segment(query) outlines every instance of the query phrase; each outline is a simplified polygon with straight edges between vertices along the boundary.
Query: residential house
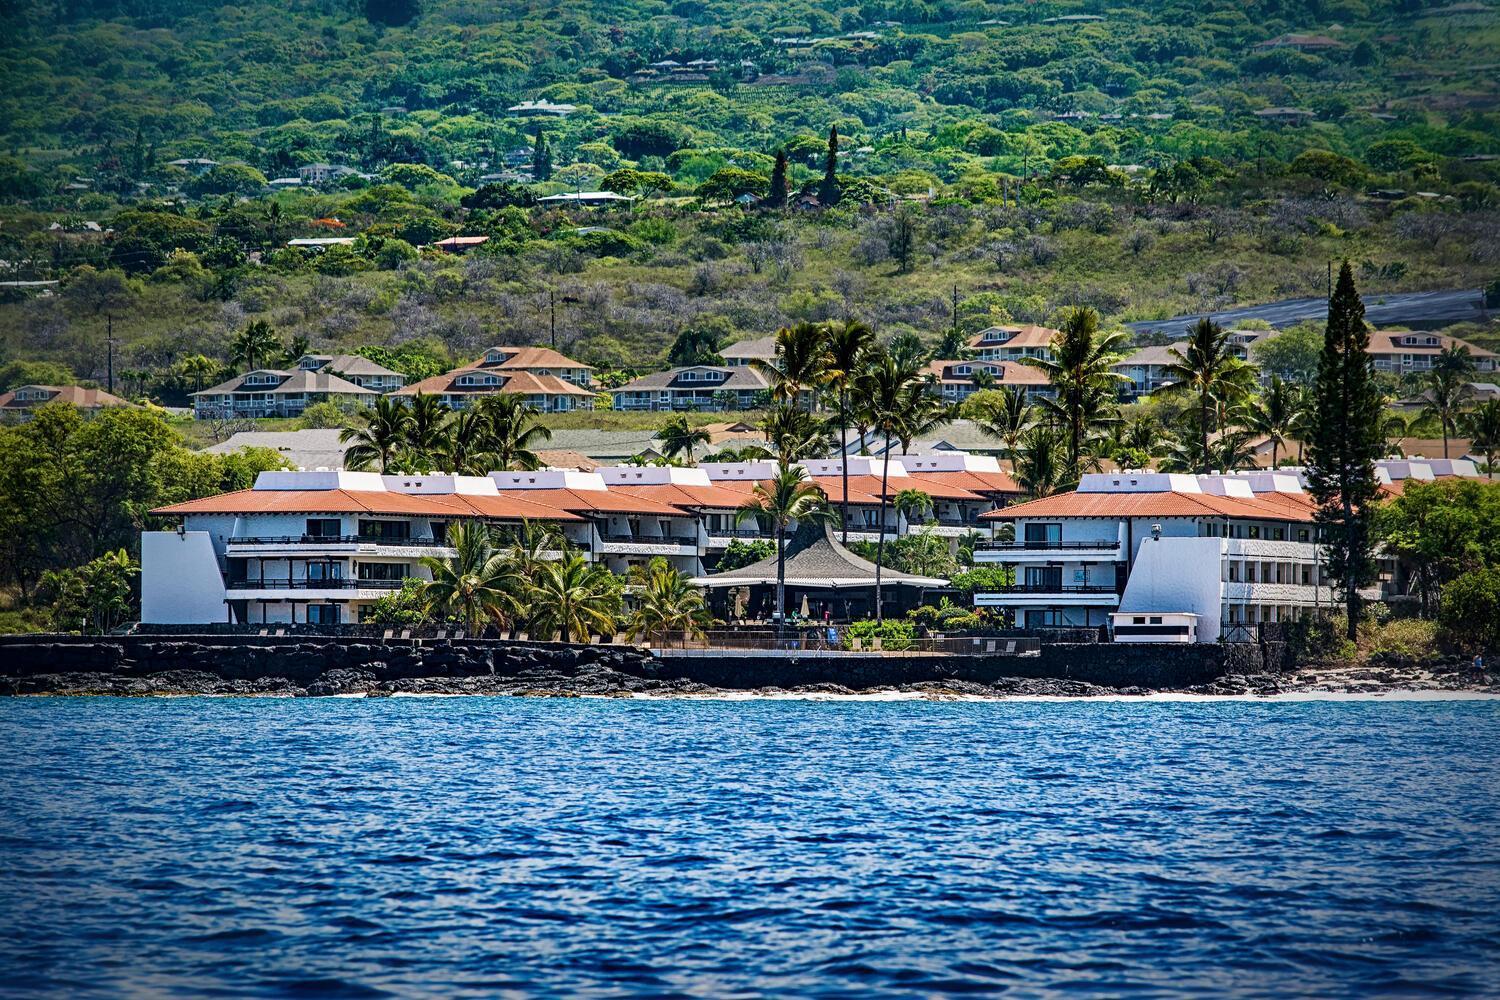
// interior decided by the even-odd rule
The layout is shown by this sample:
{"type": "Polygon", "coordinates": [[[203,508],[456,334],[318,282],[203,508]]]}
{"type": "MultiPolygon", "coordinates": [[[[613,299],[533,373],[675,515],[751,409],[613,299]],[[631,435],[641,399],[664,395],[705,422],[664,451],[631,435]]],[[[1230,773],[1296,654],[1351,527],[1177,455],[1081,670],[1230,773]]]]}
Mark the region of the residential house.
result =
{"type": "Polygon", "coordinates": [[[394,392],[396,396],[438,395],[453,409],[462,409],[474,399],[493,394],[521,394],[530,405],[543,412],[563,412],[593,409],[595,394],[590,387],[592,367],[572,360],[549,348],[499,346],[490,348],[481,358],[467,366],[404,387],[394,392]]]}
{"type": "Polygon", "coordinates": [[[187,171],[197,176],[203,175],[219,166],[219,161],[206,158],[180,158],[170,161],[168,165],[177,167],[187,171]]]}
{"type": "Polygon", "coordinates": [[[610,391],[615,409],[661,411],[716,411],[754,408],[764,404],[769,387],[766,377],[757,369],[748,367],[697,365],[648,374],[610,391]]]}
{"type": "Polygon", "coordinates": [[[553,103],[545,99],[533,101],[523,101],[506,109],[508,113],[521,117],[547,117],[564,118],[578,110],[575,105],[564,103],[553,103]]]}
{"type": "Polygon", "coordinates": [[[314,163],[304,165],[298,168],[298,176],[304,185],[322,185],[340,180],[344,177],[360,173],[347,165],[337,165],[326,163],[314,163]]]}
{"type": "Polygon", "coordinates": [[[560,207],[576,206],[581,207],[598,207],[610,205],[630,205],[636,199],[632,196],[628,196],[609,191],[594,191],[592,192],[568,192],[544,197],[537,199],[539,204],[560,207]]]}
{"type": "Polygon", "coordinates": [[[1254,48],[1261,51],[1282,48],[1289,48],[1304,52],[1320,52],[1344,48],[1343,43],[1326,35],[1289,33],[1258,43],[1254,48]]]}
{"type": "Polygon", "coordinates": [[[940,360],[929,363],[928,370],[935,378],[935,386],[944,401],[952,403],[962,402],[979,389],[1009,387],[1020,390],[1028,396],[1050,395],[1054,392],[1045,372],[1032,366],[1013,362],[966,360],[940,360]]]}
{"type": "Polygon", "coordinates": [[[1370,337],[1370,351],[1376,370],[1398,374],[1417,373],[1430,370],[1442,350],[1451,347],[1459,347],[1467,349],[1478,372],[1496,372],[1498,354],[1445,335],[1416,331],[1374,331],[1370,337]]]}
{"type": "Polygon", "coordinates": [[[981,331],[970,339],[969,347],[976,352],[978,360],[989,361],[1015,361],[1024,357],[1051,358],[1051,343],[1059,334],[1058,330],[1034,325],[1019,326],[994,326],[981,331]]]}
{"type": "Polygon", "coordinates": [[[87,388],[80,386],[58,386],[30,384],[19,386],[0,395],[0,414],[13,419],[27,420],[36,408],[55,402],[69,404],[89,415],[105,407],[132,406],[128,401],[99,388],[87,388]]]}
{"type": "Polygon", "coordinates": [[[343,354],[339,355],[308,354],[298,360],[298,370],[332,373],[353,384],[382,394],[404,387],[406,376],[362,356],[343,354]]]}
{"type": "Polygon", "coordinates": [[[428,244],[429,248],[456,254],[463,254],[484,244],[490,240],[488,236],[479,235],[477,236],[454,236],[428,244]]]}
{"type": "Polygon", "coordinates": [[[1252,114],[1262,120],[1281,124],[1300,125],[1315,119],[1317,114],[1309,110],[1289,107],[1270,107],[1257,110],[1252,114]]]}
{"type": "Polygon", "coordinates": [[[314,403],[331,402],[339,404],[370,405],[380,393],[347,380],[328,370],[314,370],[300,367],[295,371],[260,369],[237,376],[219,385],[192,393],[195,419],[298,417],[314,403]]]}
{"type": "Polygon", "coordinates": [[[727,367],[746,367],[755,362],[770,363],[776,358],[776,340],[773,335],[734,343],[720,350],[719,355],[727,367]]]}
{"type": "Polygon", "coordinates": [[[1185,350],[1188,345],[1184,342],[1173,344],[1141,348],[1111,366],[1111,370],[1130,379],[1128,385],[1123,387],[1122,394],[1128,398],[1134,398],[1152,393],[1172,381],[1168,373],[1168,367],[1178,361],[1172,352],[1185,350]]]}

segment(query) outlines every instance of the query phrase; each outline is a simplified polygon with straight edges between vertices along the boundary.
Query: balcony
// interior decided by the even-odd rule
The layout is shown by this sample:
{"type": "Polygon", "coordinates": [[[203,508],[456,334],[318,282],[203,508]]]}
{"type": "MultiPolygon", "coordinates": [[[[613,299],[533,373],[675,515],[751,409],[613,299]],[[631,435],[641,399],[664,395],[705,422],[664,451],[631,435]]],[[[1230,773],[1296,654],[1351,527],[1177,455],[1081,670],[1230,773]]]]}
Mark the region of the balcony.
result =
{"type": "Polygon", "coordinates": [[[1119,545],[1118,540],[1102,540],[1071,541],[1037,540],[1029,541],[984,541],[975,546],[976,550],[1003,551],[1058,551],[1118,549],[1119,545]]]}
{"type": "Polygon", "coordinates": [[[1116,595],[1116,589],[1109,585],[1069,585],[1045,583],[1026,584],[1022,583],[992,588],[986,593],[1003,594],[1043,594],[1047,595],[1098,594],[1116,595]]]}
{"type": "Polygon", "coordinates": [[[260,578],[256,579],[231,579],[226,584],[226,590],[314,590],[318,591],[339,590],[397,590],[403,585],[404,580],[340,579],[319,580],[315,579],[260,578]]]}
{"type": "Polygon", "coordinates": [[[429,537],[415,537],[405,538],[352,535],[331,536],[302,534],[304,535],[235,537],[227,539],[228,545],[349,545],[353,544],[376,545],[443,547],[447,542],[429,537]]]}
{"type": "Polygon", "coordinates": [[[1103,585],[1068,585],[1048,583],[1028,584],[1023,583],[993,588],[974,594],[974,606],[979,607],[990,607],[1021,604],[1047,607],[1112,606],[1118,605],[1119,595],[1113,586],[1103,585]]]}

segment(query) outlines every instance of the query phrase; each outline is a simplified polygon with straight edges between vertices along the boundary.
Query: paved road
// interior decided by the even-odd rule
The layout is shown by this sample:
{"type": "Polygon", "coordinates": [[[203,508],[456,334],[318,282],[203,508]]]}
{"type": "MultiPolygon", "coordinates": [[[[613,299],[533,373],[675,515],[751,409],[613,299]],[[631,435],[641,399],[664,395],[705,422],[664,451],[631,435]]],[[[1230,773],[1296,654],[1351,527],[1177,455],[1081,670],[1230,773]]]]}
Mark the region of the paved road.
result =
{"type": "MultiPolygon", "coordinates": [[[[1475,289],[1436,291],[1363,296],[1367,321],[1376,327],[1394,325],[1416,328],[1438,328],[1465,321],[1482,321],[1488,316],[1482,307],[1482,292],[1475,289]]],[[[1225,326],[1245,319],[1262,319],[1279,329],[1310,319],[1321,320],[1326,317],[1327,302],[1322,297],[1281,301],[1264,305],[1226,310],[1210,314],[1215,321],[1225,326]]],[[[1195,315],[1127,324],[1136,333],[1152,331],[1179,333],[1200,317],[1195,315]]]]}

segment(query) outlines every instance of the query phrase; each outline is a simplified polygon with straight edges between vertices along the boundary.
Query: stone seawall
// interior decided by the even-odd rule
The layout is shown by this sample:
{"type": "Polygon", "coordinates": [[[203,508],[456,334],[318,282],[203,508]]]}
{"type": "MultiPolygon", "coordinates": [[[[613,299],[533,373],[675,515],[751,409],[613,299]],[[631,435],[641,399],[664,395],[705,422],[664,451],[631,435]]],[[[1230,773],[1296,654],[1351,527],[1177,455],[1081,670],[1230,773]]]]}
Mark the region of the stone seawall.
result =
{"type": "Polygon", "coordinates": [[[1179,690],[1213,684],[1227,674],[1259,674],[1265,669],[1259,645],[1144,646],[1089,644],[1043,646],[1040,656],[941,656],[885,654],[830,656],[723,654],[700,656],[669,654],[659,658],[634,647],[512,642],[507,640],[373,640],[300,636],[131,636],[97,638],[70,636],[0,636],[0,694],[71,693],[140,694],[158,693],[271,694],[419,693],[574,694],[691,693],[708,691],[806,688],[859,690],[937,687],[970,692],[1081,693],[1088,687],[1136,690],[1179,690]]]}

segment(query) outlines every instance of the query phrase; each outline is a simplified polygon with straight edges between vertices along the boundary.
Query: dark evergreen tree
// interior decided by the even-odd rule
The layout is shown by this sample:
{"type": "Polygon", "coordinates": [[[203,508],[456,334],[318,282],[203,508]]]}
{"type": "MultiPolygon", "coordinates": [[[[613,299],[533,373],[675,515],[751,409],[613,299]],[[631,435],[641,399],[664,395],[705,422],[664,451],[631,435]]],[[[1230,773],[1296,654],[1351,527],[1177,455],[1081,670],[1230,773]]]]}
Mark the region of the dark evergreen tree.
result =
{"type": "Polygon", "coordinates": [[[421,8],[419,0],[366,0],[365,9],[367,20],[372,23],[390,26],[399,26],[407,24],[418,16],[421,8]]]}
{"type": "Polygon", "coordinates": [[[1377,579],[1371,528],[1379,486],[1374,463],[1383,451],[1382,401],[1369,352],[1370,336],[1349,263],[1344,261],[1330,302],[1324,344],[1315,381],[1307,438],[1309,491],[1318,503],[1317,520],[1321,527],[1326,571],[1345,596],[1348,638],[1355,639],[1361,605],[1358,590],[1377,579]]]}
{"type": "Polygon", "coordinates": [[[836,124],[830,127],[824,175],[818,190],[818,197],[823,206],[832,206],[838,202],[840,194],[837,172],[838,134],[836,124]]]}
{"type": "Polygon", "coordinates": [[[771,208],[785,208],[788,198],[788,162],[784,149],[778,149],[776,155],[771,175],[770,188],[764,204],[771,208]]]}
{"type": "Polygon", "coordinates": [[[533,153],[533,180],[540,182],[550,180],[552,173],[552,159],[545,132],[539,129],[534,142],[533,153]]]}

